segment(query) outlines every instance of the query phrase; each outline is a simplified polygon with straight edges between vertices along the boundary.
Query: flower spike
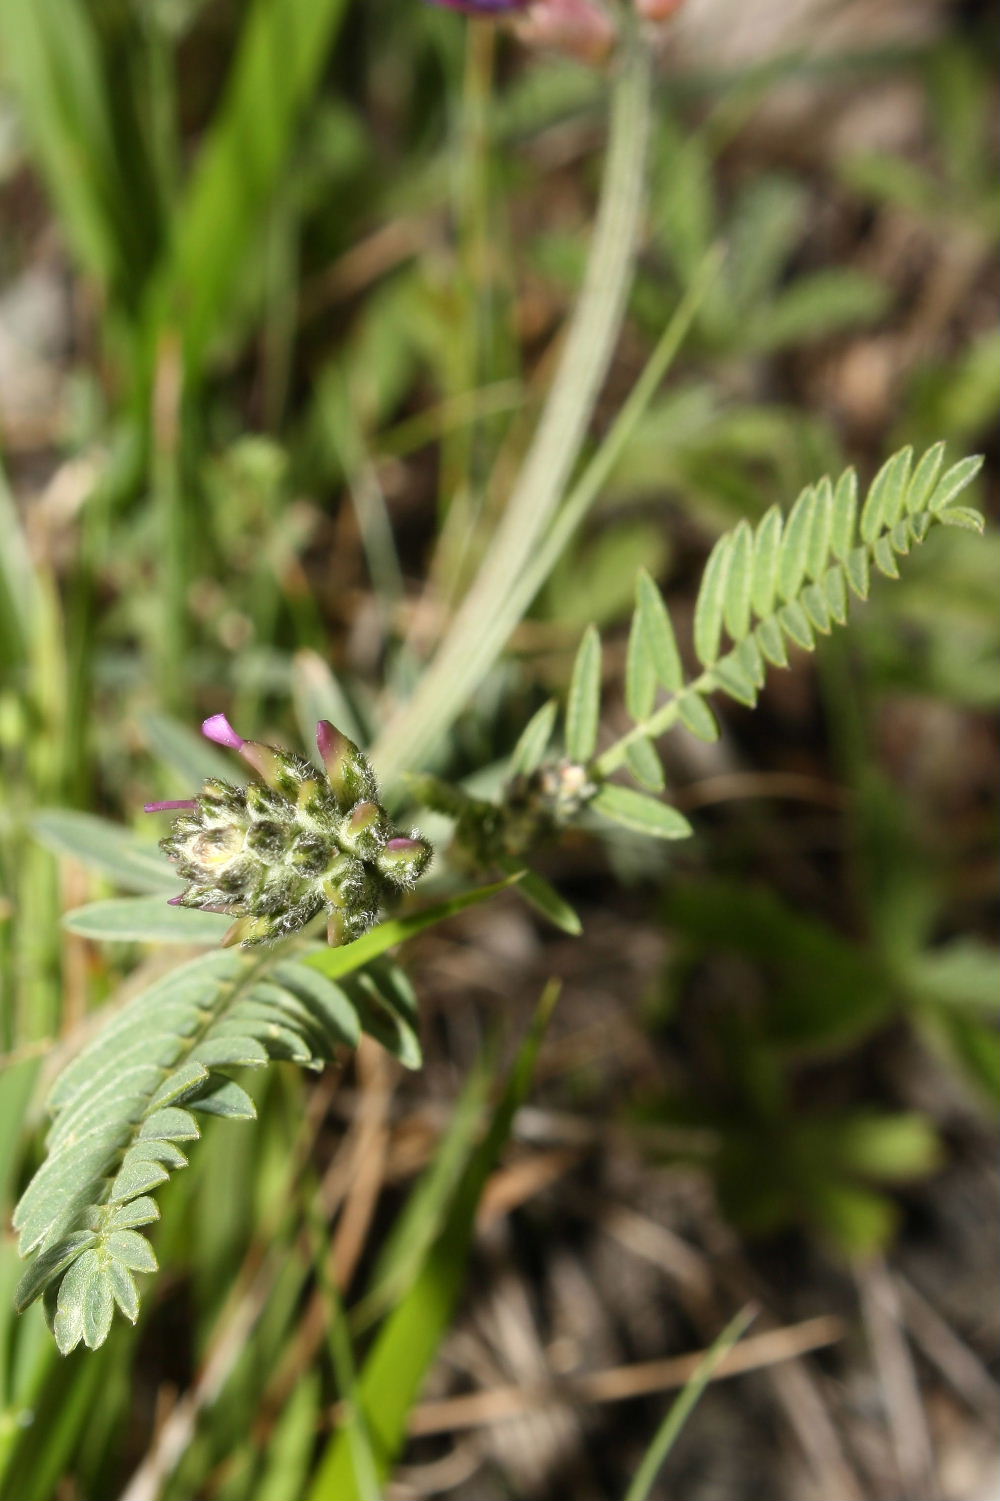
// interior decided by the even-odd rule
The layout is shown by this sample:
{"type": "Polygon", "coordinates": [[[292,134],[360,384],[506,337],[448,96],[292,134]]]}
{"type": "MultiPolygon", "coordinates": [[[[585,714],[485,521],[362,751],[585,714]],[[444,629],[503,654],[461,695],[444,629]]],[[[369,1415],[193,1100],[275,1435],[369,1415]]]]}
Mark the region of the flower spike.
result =
{"type": "Polygon", "coordinates": [[[249,946],[277,939],[300,929],[325,910],[328,920],[328,941],[341,944],[357,938],[377,921],[380,910],[413,884],[430,860],[431,847],[414,832],[408,836],[394,827],[379,798],[375,774],[359,747],[325,720],[317,726],[317,744],[328,773],[328,781],[305,759],[285,750],[240,737],[221,713],[203,722],[206,737],[238,753],[260,778],[241,788],[213,776],[205,780],[198,798],[146,805],[149,811],[177,811],[179,815],[161,845],[188,885],[170,904],[226,914],[235,920],[222,941],[224,946],[249,946]]]}

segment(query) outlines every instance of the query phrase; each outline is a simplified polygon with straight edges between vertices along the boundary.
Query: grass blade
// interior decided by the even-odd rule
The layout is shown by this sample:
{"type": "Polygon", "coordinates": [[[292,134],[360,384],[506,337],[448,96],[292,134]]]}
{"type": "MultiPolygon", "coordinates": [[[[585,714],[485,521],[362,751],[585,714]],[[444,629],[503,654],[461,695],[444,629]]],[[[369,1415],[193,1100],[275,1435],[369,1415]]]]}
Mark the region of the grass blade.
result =
{"type": "Polygon", "coordinates": [[[626,1494],[624,1501],[647,1501],[653,1485],[677,1438],[722,1360],[736,1344],[755,1316],[755,1310],[750,1306],[740,1311],[720,1334],[687,1384],[674,1402],[655,1436],[626,1494]]]}
{"type": "MultiPolygon", "coordinates": [[[[404,1440],[408,1414],[419,1393],[454,1311],[473,1234],[476,1211],[487,1179],[510,1132],[512,1121],[529,1088],[541,1042],[557,996],[557,988],[551,984],[542,995],[530,1033],[522,1044],[485,1138],[470,1158],[438,1237],[434,1242],[412,1287],[382,1329],[357,1383],[357,1397],[381,1475],[387,1474],[404,1440]]],[[[307,1501],[366,1501],[356,1477],[349,1435],[342,1431],[335,1434],[322,1459],[307,1501]]]]}

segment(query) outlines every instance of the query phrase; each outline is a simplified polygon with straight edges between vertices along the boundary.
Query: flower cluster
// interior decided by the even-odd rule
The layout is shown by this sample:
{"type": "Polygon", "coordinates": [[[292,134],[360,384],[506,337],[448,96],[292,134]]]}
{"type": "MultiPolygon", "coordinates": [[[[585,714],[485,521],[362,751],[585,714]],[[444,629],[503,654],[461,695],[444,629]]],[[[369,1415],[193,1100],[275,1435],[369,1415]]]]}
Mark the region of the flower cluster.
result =
{"type": "Polygon", "coordinates": [[[325,778],[305,758],[238,736],[223,715],[214,715],[202,724],[206,737],[237,752],[259,777],[243,788],[214,777],[206,780],[197,799],[146,805],[146,812],[178,811],[172,830],[160,843],[189,886],[172,904],[225,913],[237,918],[222,942],[246,946],[272,941],[297,930],[326,910],[328,942],[335,945],[356,939],[374,924],[383,905],[414,884],[430,861],[431,847],[415,830],[406,835],[395,829],[380,802],[373,768],[356,745],[326,720],[317,725],[317,745],[327,773],[325,778]]]}

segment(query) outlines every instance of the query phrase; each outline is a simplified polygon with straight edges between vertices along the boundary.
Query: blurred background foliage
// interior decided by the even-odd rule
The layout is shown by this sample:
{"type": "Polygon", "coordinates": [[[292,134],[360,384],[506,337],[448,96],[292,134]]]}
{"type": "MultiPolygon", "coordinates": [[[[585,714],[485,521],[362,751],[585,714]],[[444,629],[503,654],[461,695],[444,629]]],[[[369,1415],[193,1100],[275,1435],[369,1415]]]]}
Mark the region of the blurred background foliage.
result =
{"type": "MultiPolygon", "coordinates": [[[[999,1086],[995,869],[998,544],[943,534],[855,616],[848,636],[773,678],[756,714],[728,705],[714,746],[677,731],[663,747],[674,795],[701,835],[678,855],[631,837],[567,841],[548,871],[585,918],[583,939],[557,938],[508,897],[413,946],[428,1065],[408,1080],[372,1048],[339,1081],[268,1077],[257,1128],[214,1122],[191,1166],[167,1191],[157,1245],[169,1268],[136,1331],[119,1328],[102,1351],[57,1357],[37,1308],[13,1321],[14,1242],[0,1244],[0,1493],[18,1501],[104,1497],[268,1501],[375,1496],[372,1447],[415,1429],[388,1496],[622,1496],[664,1408],[655,1384],[630,1402],[573,1402],[467,1426],[441,1404],[464,1391],[539,1385],[697,1348],[751,1295],[772,1327],[833,1311],[846,1333],[827,1352],[713,1388],[672,1454],[662,1496],[981,1499],[995,1487],[997,1193],[989,1142],[999,1086]],[[528,1096],[526,1054],[501,1094],[502,1065],[552,974],[564,987],[528,1096]],[[389,1426],[374,1436],[334,1405],[358,1386],[389,1426]]],[[[57,804],[132,821],[144,800],[188,791],[192,750],[182,728],[221,706],[256,734],[295,744],[322,712],[366,742],[408,692],[480,559],[540,405],[559,329],[579,286],[605,128],[607,77],[412,1],[6,0],[0,9],[0,746],[3,756],[0,826],[0,1178],[5,1216],[38,1155],[44,1083],[136,961],[146,976],[162,961],[133,946],[99,948],[59,928],[62,911],[115,888],[31,838],[36,811],[57,804]]],[[[901,442],[987,449],[981,504],[996,476],[998,409],[996,91],[990,7],[937,1],[783,5],[691,0],[660,40],[648,215],[625,331],[594,422],[601,433],[715,244],[726,252],[672,369],[538,599],[464,710],[434,770],[486,786],[534,708],[565,685],[582,627],[605,628],[612,696],[624,672],[625,628],[638,566],[657,574],[682,619],[715,535],[848,461],[868,474],[901,442]]]]}

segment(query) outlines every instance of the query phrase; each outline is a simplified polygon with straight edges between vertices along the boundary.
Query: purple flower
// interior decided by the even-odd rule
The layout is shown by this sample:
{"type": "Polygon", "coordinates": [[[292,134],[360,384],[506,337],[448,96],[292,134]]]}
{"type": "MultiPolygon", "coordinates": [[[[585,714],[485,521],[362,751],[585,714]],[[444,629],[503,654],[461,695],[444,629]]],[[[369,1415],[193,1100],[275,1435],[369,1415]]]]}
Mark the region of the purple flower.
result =
{"type": "Polygon", "coordinates": [[[146,812],[176,812],[178,817],[161,845],[189,885],[170,905],[224,913],[236,919],[222,943],[248,945],[275,940],[298,930],[326,910],[330,943],[351,942],[375,923],[382,908],[416,883],[431,858],[431,846],[414,831],[407,835],[396,829],[379,801],[376,777],[366,757],[352,741],[326,720],[317,725],[317,743],[327,776],[296,754],[241,737],[222,713],[206,718],[201,729],[208,739],[236,752],[259,777],[243,787],[209,776],[197,798],[148,803],[146,812]]]}
{"type": "Polygon", "coordinates": [[[231,749],[240,750],[246,742],[235,731],[224,714],[220,713],[203,720],[202,731],[204,736],[218,744],[231,749]]]}

